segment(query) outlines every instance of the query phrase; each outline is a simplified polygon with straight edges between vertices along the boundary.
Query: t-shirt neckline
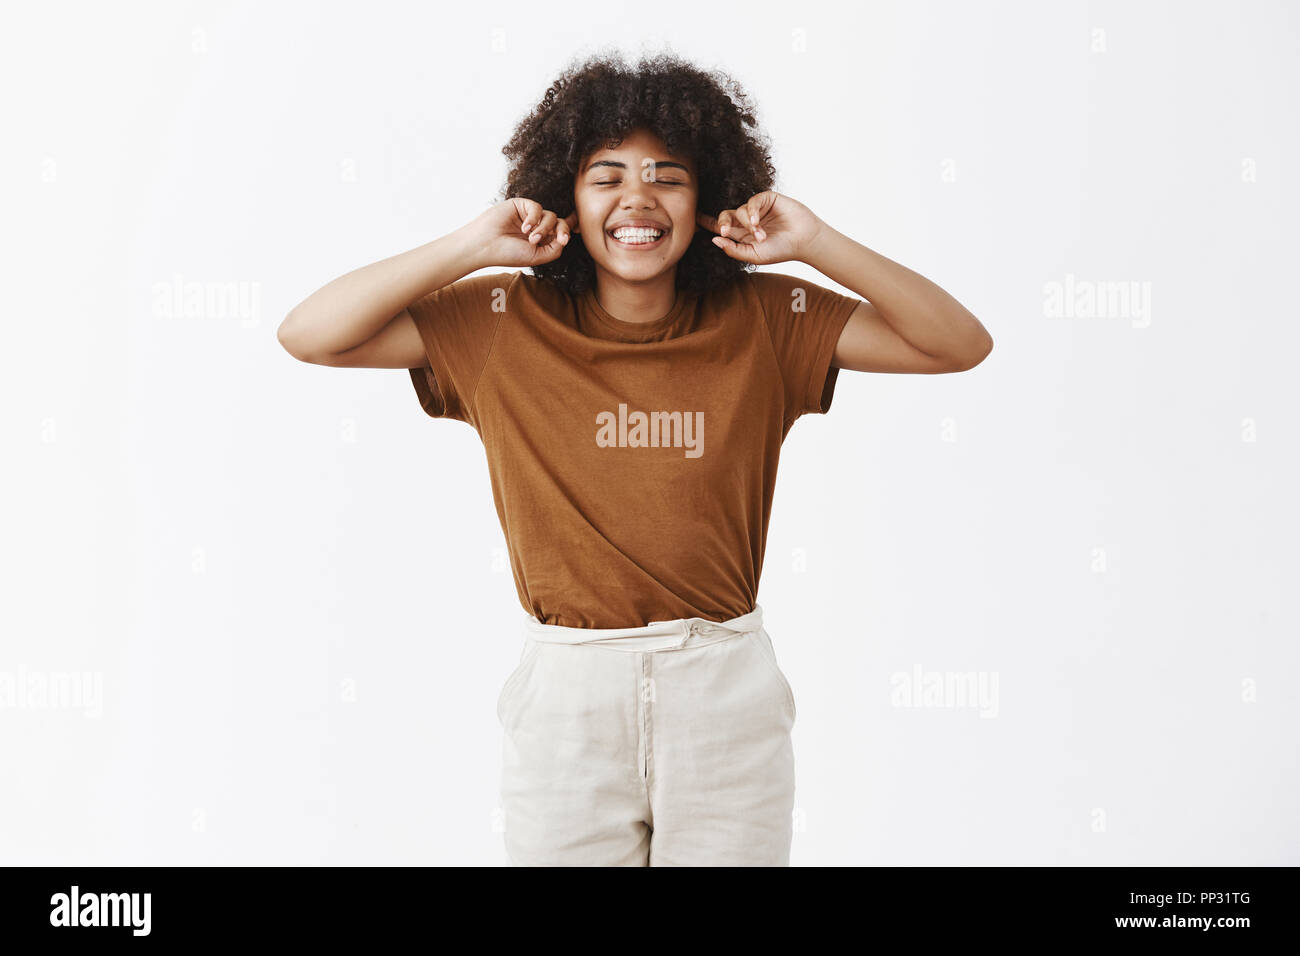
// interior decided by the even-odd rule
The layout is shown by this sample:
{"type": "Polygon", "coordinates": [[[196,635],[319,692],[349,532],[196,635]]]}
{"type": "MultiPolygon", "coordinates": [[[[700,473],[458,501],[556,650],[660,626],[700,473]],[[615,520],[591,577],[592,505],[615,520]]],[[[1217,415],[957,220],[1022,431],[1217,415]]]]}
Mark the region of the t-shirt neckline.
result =
{"type": "Polygon", "coordinates": [[[634,322],[618,319],[605,310],[596,296],[594,287],[589,287],[583,294],[583,298],[595,318],[604,325],[624,336],[634,339],[643,340],[651,337],[669,327],[681,316],[689,297],[685,291],[679,288],[675,291],[675,301],[668,313],[658,319],[648,322],[634,322]]]}

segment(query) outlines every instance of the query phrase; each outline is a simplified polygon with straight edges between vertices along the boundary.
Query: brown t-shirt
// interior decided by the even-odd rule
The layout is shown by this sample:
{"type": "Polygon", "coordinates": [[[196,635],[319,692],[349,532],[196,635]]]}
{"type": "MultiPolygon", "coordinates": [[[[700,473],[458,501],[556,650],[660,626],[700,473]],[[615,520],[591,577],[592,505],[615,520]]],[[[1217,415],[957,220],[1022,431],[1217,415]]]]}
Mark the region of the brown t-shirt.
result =
{"type": "Polygon", "coordinates": [[[839,369],[830,365],[837,339],[859,300],[785,274],[753,272],[703,296],[679,291],[673,309],[653,323],[618,320],[602,308],[592,291],[574,298],[546,280],[520,271],[465,277],[409,305],[431,365],[409,371],[422,408],[432,417],[460,419],[475,428],[484,444],[495,505],[507,542],[517,593],[525,610],[543,623],[586,628],[632,627],[686,616],[722,621],[754,610],[780,451],[795,418],[829,410],[839,369]]]}

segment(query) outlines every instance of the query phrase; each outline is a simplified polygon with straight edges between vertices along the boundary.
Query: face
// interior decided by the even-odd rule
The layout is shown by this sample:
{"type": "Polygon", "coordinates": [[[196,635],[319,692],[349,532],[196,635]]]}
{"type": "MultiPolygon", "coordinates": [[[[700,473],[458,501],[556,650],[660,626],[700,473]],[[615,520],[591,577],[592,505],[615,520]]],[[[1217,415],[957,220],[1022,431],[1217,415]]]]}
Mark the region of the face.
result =
{"type": "Polygon", "coordinates": [[[633,130],[617,147],[600,149],[584,159],[575,181],[575,200],[580,235],[598,270],[629,281],[643,281],[673,270],[690,245],[697,226],[695,219],[698,190],[695,165],[687,158],[670,154],[662,141],[646,130],[633,130]],[[622,223],[639,223],[645,228],[630,234],[613,235],[622,223]],[[660,232],[657,238],[646,229],[660,232]]]}

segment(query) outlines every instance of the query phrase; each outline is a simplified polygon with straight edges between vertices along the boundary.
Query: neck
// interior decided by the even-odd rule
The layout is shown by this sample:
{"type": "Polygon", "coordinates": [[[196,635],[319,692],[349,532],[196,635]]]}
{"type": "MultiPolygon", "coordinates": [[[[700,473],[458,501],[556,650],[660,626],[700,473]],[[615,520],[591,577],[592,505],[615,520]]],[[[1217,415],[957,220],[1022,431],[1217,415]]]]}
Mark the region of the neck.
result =
{"type": "Polygon", "coordinates": [[[667,315],[676,303],[675,268],[645,281],[633,281],[627,280],[597,266],[596,297],[602,308],[617,319],[629,322],[653,322],[667,315]]]}

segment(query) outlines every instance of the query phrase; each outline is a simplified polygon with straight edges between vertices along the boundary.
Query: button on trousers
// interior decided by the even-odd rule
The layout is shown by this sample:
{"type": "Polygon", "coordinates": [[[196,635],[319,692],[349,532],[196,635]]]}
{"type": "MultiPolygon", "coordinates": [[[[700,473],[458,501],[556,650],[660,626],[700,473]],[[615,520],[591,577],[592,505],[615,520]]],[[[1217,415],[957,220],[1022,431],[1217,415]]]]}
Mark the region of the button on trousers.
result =
{"type": "Polygon", "coordinates": [[[723,622],[686,618],[623,629],[592,629],[545,625],[528,615],[520,662],[501,690],[497,711],[504,732],[501,786],[505,849],[513,866],[789,866],[795,781],[791,731],[796,714],[793,696],[756,607],[750,613],[723,622]]]}

